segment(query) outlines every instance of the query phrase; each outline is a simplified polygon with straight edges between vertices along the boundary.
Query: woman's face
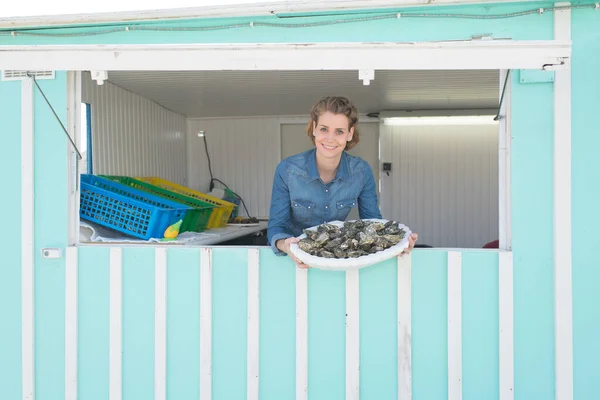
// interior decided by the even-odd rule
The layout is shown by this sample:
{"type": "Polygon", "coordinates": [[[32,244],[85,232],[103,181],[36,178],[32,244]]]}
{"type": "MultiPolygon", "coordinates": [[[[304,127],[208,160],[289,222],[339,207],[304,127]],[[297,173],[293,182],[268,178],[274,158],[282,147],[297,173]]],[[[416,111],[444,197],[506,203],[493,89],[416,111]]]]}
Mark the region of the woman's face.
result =
{"type": "Polygon", "coordinates": [[[340,157],[348,142],[352,140],[354,128],[349,128],[349,119],[343,114],[336,114],[329,112],[324,112],[319,118],[317,122],[313,122],[313,134],[315,139],[316,151],[320,156],[328,158],[336,158],[340,157]]]}

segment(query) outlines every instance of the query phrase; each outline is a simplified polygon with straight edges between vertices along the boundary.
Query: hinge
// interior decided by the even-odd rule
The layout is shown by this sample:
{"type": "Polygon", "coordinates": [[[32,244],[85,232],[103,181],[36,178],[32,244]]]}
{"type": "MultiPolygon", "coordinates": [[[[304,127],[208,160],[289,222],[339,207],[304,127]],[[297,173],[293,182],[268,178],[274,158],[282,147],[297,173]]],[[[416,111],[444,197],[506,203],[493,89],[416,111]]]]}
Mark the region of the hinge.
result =
{"type": "Polygon", "coordinates": [[[563,57],[556,59],[559,61],[556,63],[550,63],[542,65],[542,69],[548,71],[565,70],[569,69],[569,58],[563,57]]]}

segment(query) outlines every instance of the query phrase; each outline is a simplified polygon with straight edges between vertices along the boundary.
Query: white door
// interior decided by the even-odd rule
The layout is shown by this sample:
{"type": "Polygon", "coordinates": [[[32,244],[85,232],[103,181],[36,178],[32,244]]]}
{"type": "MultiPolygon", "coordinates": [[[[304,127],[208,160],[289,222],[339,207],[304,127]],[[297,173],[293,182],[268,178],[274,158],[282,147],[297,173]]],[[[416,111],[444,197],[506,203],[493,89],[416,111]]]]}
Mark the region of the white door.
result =
{"type": "MultiPolygon", "coordinates": [[[[360,135],[360,142],[352,149],[348,151],[348,153],[362,158],[369,163],[372,169],[378,189],[378,197],[379,195],[379,123],[359,123],[360,135]]],[[[306,134],[306,124],[281,124],[281,155],[282,159],[310,149],[314,146],[306,134]]],[[[358,219],[358,209],[356,206],[350,213],[347,219],[358,219]]]]}

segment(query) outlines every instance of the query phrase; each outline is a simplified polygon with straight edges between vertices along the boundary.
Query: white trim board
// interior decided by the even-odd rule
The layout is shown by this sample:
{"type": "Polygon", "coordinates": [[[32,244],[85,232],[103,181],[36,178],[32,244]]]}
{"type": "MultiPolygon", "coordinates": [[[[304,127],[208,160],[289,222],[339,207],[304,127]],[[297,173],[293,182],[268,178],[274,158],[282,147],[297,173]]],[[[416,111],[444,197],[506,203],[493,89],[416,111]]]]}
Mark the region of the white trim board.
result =
{"type": "MultiPolygon", "coordinates": [[[[555,327],[555,400],[564,400],[573,399],[573,331],[572,300],[572,258],[571,185],[571,70],[565,71],[556,71],[554,86],[554,197],[554,297],[555,313],[554,317],[555,327]]],[[[558,11],[554,14],[554,35],[557,40],[571,40],[571,13],[570,9],[558,11]]],[[[556,3],[556,6],[567,6],[571,3],[556,3]]]]}
{"type": "MultiPolygon", "coordinates": [[[[511,122],[511,100],[512,72],[511,72],[507,83],[503,101],[500,112],[498,143],[499,203],[499,248],[502,250],[508,250],[512,249],[512,192],[511,169],[512,145],[511,122]]],[[[502,96],[506,76],[509,72],[506,69],[500,72],[500,91],[499,96],[502,96]]]]}
{"type": "Polygon", "coordinates": [[[21,329],[22,363],[22,400],[34,400],[35,379],[34,306],[34,150],[34,103],[33,80],[29,78],[21,81],[21,286],[21,301],[22,325],[21,329]]]}
{"type": "Polygon", "coordinates": [[[468,70],[477,69],[542,69],[549,64],[555,69],[568,69],[571,52],[571,41],[527,41],[493,40],[488,41],[468,41],[405,43],[359,43],[247,44],[123,45],[0,46],[0,55],[5,69],[96,70],[304,70],[418,69],[423,70],[456,69],[468,70]]]}

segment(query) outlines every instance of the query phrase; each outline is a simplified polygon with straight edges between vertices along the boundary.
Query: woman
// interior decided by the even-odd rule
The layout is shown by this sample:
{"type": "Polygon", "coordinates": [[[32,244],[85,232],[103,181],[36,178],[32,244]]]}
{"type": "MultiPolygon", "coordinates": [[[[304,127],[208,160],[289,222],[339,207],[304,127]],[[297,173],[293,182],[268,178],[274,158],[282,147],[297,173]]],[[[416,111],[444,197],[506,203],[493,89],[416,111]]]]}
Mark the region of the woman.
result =
{"type": "MultiPolygon", "coordinates": [[[[315,146],[313,149],[287,158],[280,162],[276,169],[273,186],[267,236],[275,255],[289,255],[300,268],[309,268],[290,252],[290,244],[298,242],[297,236],[302,234],[303,229],[334,220],[345,220],[352,208],[358,205],[360,219],[382,218],[377,202],[376,185],[371,168],[364,159],[345,153],[359,142],[358,111],[350,101],[343,97],[325,97],[318,101],[313,107],[310,115],[311,119],[307,127],[307,135],[315,146]]],[[[413,233],[409,239],[409,247],[404,253],[408,253],[413,248],[418,236],[413,233]]]]}

